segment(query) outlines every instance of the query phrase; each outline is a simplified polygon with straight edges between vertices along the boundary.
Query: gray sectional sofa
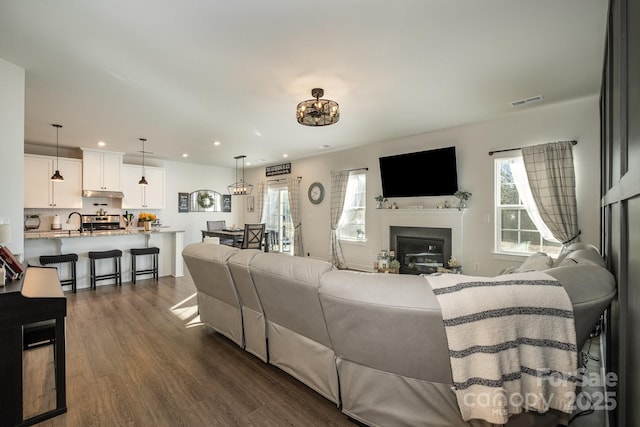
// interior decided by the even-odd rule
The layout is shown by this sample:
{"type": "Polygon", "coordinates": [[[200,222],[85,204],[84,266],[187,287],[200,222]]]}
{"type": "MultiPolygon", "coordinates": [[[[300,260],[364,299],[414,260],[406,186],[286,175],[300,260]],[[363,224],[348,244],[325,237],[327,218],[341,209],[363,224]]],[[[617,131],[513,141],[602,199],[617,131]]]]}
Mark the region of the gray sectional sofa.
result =
{"type": "MultiPolygon", "coordinates": [[[[463,421],[451,388],[452,378],[446,337],[439,304],[426,279],[419,276],[371,273],[337,270],[323,261],[255,250],[245,250],[209,243],[197,243],[185,247],[183,257],[197,288],[199,309],[202,321],[260,359],[282,369],[340,407],[349,417],[371,426],[486,426],[490,424],[479,420],[463,421]]],[[[615,282],[594,247],[578,246],[544,271],[564,285],[574,309],[577,339],[580,348],[615,295],[615,282]]],[[[524,413],[510,417],[508,426],[555,426],[566,421],[566,415],[550,410],[545,414],[524,413]]]]}

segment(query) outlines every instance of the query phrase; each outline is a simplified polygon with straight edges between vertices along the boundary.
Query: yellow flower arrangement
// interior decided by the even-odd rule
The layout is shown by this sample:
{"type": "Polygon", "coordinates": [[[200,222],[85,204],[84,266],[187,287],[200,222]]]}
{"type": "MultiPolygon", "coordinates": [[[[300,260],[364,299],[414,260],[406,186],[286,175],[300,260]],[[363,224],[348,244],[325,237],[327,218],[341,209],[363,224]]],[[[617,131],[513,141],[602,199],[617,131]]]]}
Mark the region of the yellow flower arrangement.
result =
{"type": "Polygon", "coordinates": [[[155,221],[157,218],[156,214],[150,213],[141,212],[138,217],[138,220],[142,222],[151,221],[155,221]]]}

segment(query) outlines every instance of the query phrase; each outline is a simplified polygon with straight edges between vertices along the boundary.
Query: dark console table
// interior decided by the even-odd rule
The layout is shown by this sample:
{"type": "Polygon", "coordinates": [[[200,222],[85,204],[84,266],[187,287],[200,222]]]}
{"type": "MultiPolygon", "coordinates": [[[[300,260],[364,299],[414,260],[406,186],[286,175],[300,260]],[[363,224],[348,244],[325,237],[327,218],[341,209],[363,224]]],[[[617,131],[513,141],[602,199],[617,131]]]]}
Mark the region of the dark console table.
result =
{"type": "Polygon", "coordinates": [[[2,381],[0,388],[0,426],[29,426],[66,412],[65,335],[66,300],[55,268],[28,267],[21,280],[11,282],[4,288],[0,287],[0,348],[3,352],[0,356],[0,377],[2,381]],[[23,413],[23,338],[22,329],[24,325],[45,320],[55,320],[55,358],[56,408],[25,420],[23,413]]]}

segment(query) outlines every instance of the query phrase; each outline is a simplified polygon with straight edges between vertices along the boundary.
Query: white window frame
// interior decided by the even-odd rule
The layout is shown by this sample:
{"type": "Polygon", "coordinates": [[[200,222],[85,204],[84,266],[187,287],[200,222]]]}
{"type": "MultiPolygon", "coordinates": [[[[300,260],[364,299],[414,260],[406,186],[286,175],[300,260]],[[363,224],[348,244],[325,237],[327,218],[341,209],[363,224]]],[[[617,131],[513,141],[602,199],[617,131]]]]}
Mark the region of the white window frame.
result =
{"type": "Polygon", "coordinates": [[[267,193],[265,199],[262,222],[267,223],[267,230],[276,233],[276,245],[270,249],[274,252],[278,252],[287,253],[291,255],[294,253],[293,230],[293,224],[290,212],[288,194],[288,189],[286,184],[276,184],[267,186],[267,193]],[[273,217],[276,217],[277,229],[273,230],[273,217]],[[271,193],[277,193],[273,204],[271,202],[272,198],[271,193]]]}
{"type": "Polygon", "coordinates": [[[350,171],[349,175],[342,214],[338,224],[337,235],[339,240],[347,242],[366,242],[366,174],[364,170],[350,171]],[[345,231],[354,229],[363,231],[361,234],[352,234],[354,233],[345,231]],[[354,221],[349,221],[349,218],[358,218],[354,221]]]}
{"type": "Polygon", "coordinates": [[[503,210],[518,210],[526,212],[526,208],[521,199],[519,200],[519,204],[501,204],[501,167],[503,163],[509,162],[517,156],[505,156],[494,159],[494,219],[495,231],[494,238],[494,252],[500,254],[511,255],[528,256],[539,251],[545,252],[551,256],[555,256],[561,251],[562,247],[559,243],[543,239],[543,233],[536,227],[532,229],[522,229],[519,216],[517,228],[507,230],[518,232],[519,238],[522,232],[535,232],[539,233],[540,237],[539,241],[535,244],[525,247],[521,241],[518,245],[518,249],[504,249],[502,243],[502,233],[504,230],[502,224],[502,214],[503,210]]]}

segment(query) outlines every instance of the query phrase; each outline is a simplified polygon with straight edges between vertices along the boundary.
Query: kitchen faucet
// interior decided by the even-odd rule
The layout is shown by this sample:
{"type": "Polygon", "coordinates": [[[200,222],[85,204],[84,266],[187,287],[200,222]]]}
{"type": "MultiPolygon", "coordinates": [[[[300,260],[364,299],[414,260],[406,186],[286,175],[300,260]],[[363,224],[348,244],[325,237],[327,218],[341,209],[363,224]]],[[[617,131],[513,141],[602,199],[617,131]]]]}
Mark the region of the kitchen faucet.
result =
{"type": "Polygon", "coordinates": [[[76,214],[79,216],[80,220],[80,226],[79,231],[80,233],[84,232],[84,230],[82,220],[82,216],[79,212],[75,211],[71,213],[70,213],[66,222],[68,225],[70,222],[70,218],[71,220],[72,215],[76,214]]]}

